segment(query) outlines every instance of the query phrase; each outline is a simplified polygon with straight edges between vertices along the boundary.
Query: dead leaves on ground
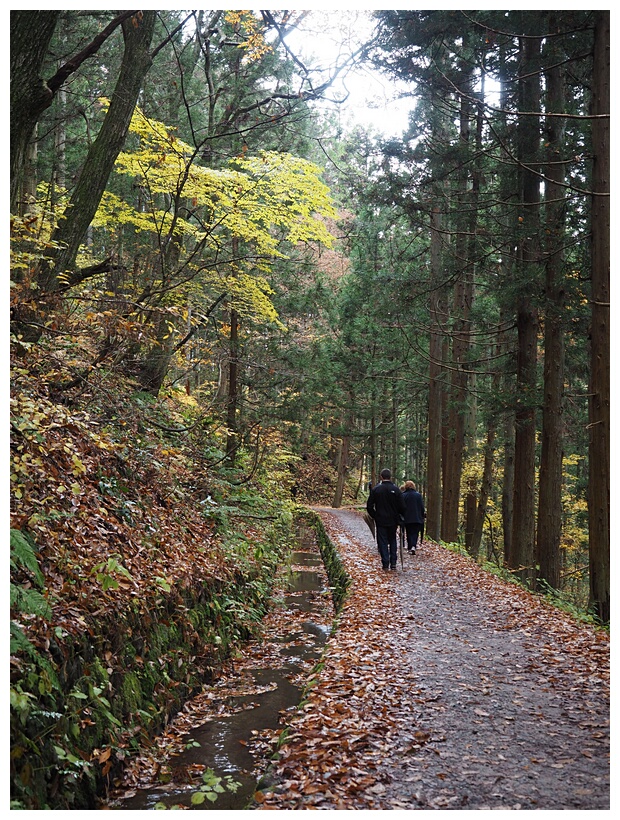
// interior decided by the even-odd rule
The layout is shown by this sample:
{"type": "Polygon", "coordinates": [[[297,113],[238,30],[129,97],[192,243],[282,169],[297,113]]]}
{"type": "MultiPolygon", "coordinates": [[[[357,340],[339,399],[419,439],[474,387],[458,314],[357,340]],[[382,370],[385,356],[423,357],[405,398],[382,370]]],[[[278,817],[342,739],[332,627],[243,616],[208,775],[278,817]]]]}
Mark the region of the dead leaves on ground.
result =
{"type": "MultiPolygon", "coordinates": [[[[439,693],[434,693],[424,686],[424,670],[412,669],[407,655],[415,624],[397,603],[396,590],[401,572],[382,572],[376,550],[350,536],[333,514],[324,510],[321,515],[354,583],[325,654],[324,665],[308,693],[306,701],[291,722],[289,733],[273,770],[274,785],[255,796],[260,809],[379,809],[420,807],[403,801],[390,785],[390,772],[427,747],[439,756],[439,745],[446,739],[434,720],[442,711],[439,693]]],[[[532,668],[523,671],[530,675],[552,666],[558,684],[577,692],[586,675],[595,687],[608,685],[609,645],[606,633],[580,625],[536,596],[493,577],[465,557],[434,547],[433,554],[440,566],[438,583],[450,587],[450,596],[489,595],[498,608],[487,614],[483,606],[479,611],[495,628],[518,632],[542,648],[532,668]]],[[[492,717],[487,707],[472,710],[477,719],[485,721],[492,717]]],[[[431,808],[445,807],[440,798],[431,808]]],[[[470,644],[468,650],[475,654],[481,650],[470,644]]],[[[406,571],[413,575],[414,565],[409,563],[406,571]]],[[[441,632],[442,624],[435,622],[435,628],[441,632]]],[[[489,693],[495,682],[488,680],[489,693]]]]}
{"type": "MultiPolygon", "coordinates": [[[[179,765],[178,757],[187,747],[188,739],[195,729],[212,721],[225,719],[241,711],[251,711],[257,704],[249,700],[241,702],[242,698],[252,698],[278,686],[273,682],[258,684],[252,672],[268,669],[282,670],[290,683],[302,689],[316,663],[316,655],[311,653],[308,657],[297,654],[289,668],[282,649],[293,646],[317,650],[313,635],[304,632],[304,626],[308,621],[322,625],[328,633],[334,616],[327,575],[314,546],[319,566],[286,565],[279,567],[272,592],[273,604],[262,621],[260,635],[240,648],[224,667],[217,681],[186,703],[162,734],[145,747],[140,755],[128,763],[109,796],[109,806],[116,806],[121,801],[134,795],[138,789],[150,790],[160,788],[159,780],[165,776],[167,791],[172,792],[180,783],[198,783],[206,767],[198,764],[179,765]],[[303,590],[303,607],[296,607],[296,594],[289,589],[290,573],[308,570],[321,575],[321,583],[316,591],[303,590]]],[[[254,776],[257,780],[267,767],[279,737],[290,715],[290,711],[284,710],[280,714],[281,728],[252,729],[250,740],[243,742],[255,760],[254,776]]],[[[247,722],[253,723],[250,715],[247,722]]]]}
{"type": "Polygon", "coordinates": [[[396,658],[407,649],[403,644],[403,616],[390,606],[390,591],[398,578],[379,569],[378,558],[367,549],[356,544],[333,524],[330,533],[354,582],[324,656],[322,669],[309,689],[306,701],[294,718],[273,770],[278,783],[273,791],[261,791],[256,798],[262,809],[334,809],[375,808],[387,789],[380,771],[387,756],[395,752],[406,753],[420,748],[432,736],[429,729],[414,724],[412,698],[419,694],[415,670],[401,670],[395,680],[396,658]]]}

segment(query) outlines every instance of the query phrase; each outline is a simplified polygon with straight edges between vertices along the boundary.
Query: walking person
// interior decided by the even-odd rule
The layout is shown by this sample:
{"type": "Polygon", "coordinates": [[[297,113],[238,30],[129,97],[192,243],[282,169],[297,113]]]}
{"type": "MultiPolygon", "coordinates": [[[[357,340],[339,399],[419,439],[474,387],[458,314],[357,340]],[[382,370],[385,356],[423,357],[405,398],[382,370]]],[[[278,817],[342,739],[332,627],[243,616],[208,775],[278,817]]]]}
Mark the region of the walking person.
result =
{"type": "Polygon", "coordinates": [[[404,486],[404,490],[402,495],[405,507],[404,516],[404,523],[407,539],[407,549],[409,553],[416,554],[418,539],[423,531],[425,516],[425,509],[422,496],[417,490],[413,481],[407,480],[404,486]]]}
{"type": "Polygon", "coordinates": [[[390,469],[383,469],[380,474],[381,480],[370,492],[366,507],[368,513],[375,522],[378,548],[381,556],[383,570],[395,570],[397,565],[397,528],[405,509],[402,494],[398,486],[392,482],[390,469]]]}

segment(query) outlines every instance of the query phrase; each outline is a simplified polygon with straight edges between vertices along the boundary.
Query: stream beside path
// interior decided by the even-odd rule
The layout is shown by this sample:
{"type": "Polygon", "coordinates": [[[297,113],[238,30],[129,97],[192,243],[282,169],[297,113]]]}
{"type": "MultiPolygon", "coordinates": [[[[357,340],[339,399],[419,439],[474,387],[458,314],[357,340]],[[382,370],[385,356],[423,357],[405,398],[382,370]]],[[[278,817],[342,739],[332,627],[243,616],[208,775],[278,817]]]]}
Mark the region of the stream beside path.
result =
{"type": "Polygon", "coordinates": [[[265,791],[261,807],[266,809],[557,810],[606,810],[610,809],[609,712],[609,635],[604,631],[578,622],[540,598],[479,568],[472,560],[426,541],[415,555],[405,555],[403,570],[383,572],[370,530],[356,511],[321,509],[320,514],[352,580],[350,592],[325,652],[320,679],[311,689],[303,713],[293,716],[290,738],[276,767],[276,781],[271,791],[265,791]]]}
{"type": "Polygon", "coordinates": [[[287,568],[276,581],[276,605],[265,619],[260,640],[248,643],[217,682],[188,704],[172,736],[159,738],[160,752],[149,752],[128,771],[124,786],[117,790],[105,808],[117,810],[150,810],[158,808],[237,810],[246,808],[256,789],[257,783],[286,715],[298,706],[307,676],[319,659],[330,632],[334,613],[328,579],[313,532],[302,526],[298,550],[289,555],[287,568]],[[192,804],[192,796],[200,786],[202,773],[209,770],[225,781],[228,777],[238,784],[235,791],[224,790],[213,803],[207,800],[198,805],[192,804]]]}
{"type": "Polygon", "coordinates": [[[190,718],[173,756],[165,749],[129,777],[122,800],[105,808],[127,809],[165,807],[272,810],[610,810],[609,634],[577,621],[540,598],[479,568],[472,560],[427,541],[395,571],[383,571],[374,540],[361,515],[356,510],[315,508],[352,581],[335,629],[330,629],[334,616],[326,574],[317,548],[300,547],[281,592],[281,604],[266,618],[264,639],[247,646],[218,683],[204,693],[205,719],[190,718]],[[191,806],[191,797],[206,767],[242,783],[238,793],[222,795],[216,803],[191,806]],[[257,793],[257,778],[265,772],[278,736],[286,726],[287,736],[257,793]],[[301,692],[320,656],[321,664],[298,709],[301,692]]]}

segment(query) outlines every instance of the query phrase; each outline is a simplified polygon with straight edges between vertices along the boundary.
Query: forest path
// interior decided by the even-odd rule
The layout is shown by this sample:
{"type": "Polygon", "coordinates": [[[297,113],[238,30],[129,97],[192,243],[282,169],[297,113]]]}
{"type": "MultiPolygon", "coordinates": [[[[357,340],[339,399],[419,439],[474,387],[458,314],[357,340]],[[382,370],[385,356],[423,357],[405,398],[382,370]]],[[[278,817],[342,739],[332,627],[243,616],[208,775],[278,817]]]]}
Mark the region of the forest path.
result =
{"type": "Polygon", "coordinates": [[[609,809],[609,643],[607,634],[577,622],[529,593],[486,573],[470,560],[427,541],[395,571],[383,571],[371,532],[356,510],[317,509],[352,578],[351,590],[325,654],[324,665],[298,717],[292,722],[290,738],[281,751],[273,791],[264,790],[261,807],[295,809],[609,809]]]}

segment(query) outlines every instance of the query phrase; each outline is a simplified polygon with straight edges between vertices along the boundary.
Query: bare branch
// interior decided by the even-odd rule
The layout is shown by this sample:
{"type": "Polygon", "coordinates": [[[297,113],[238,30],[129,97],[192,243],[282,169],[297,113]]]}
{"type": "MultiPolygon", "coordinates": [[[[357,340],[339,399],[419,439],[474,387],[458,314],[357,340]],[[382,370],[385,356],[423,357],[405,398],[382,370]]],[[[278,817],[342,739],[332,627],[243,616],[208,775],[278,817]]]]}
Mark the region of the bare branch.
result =
{"type": "Polygon", "coordinates": [[[67,79],[70,76],[78,70],[84,61],[95,55],[101,46],[116,29],[127,19],[139,13],[138,11],[125,11],[113,19],[103,31],[93,39],[89,45],[62,66],[47,82],[48,87],[54,95],[67,79]]]}

